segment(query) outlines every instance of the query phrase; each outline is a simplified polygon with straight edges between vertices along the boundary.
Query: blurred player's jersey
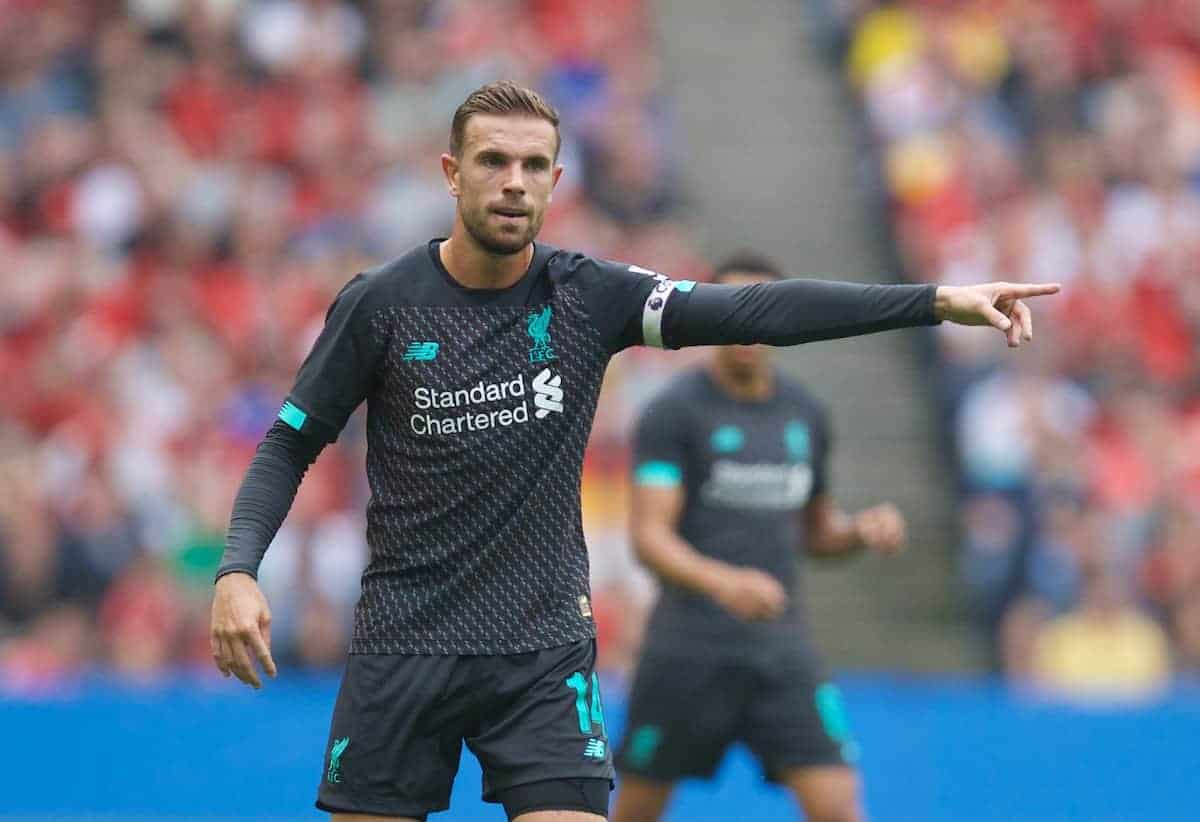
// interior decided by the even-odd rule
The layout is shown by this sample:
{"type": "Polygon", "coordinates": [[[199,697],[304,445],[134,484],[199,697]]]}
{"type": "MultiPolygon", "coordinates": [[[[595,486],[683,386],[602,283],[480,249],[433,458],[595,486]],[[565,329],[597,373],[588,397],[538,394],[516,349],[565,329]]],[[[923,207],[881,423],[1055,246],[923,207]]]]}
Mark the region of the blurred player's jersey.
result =
{"type": "Polygon", "coordinates": [[[360,402],[367,400],[367,472],[372,496],[366,512],[371,561],[363,575],[351,653],[448,654],[512,654],[559,646],[594,636],[580,507],[582,464],[605,368],[612,354],[642,341],[645,315],[666,286],[650,272],[538,244],[527,275],[507,290],[465,289],[443,269],[435,240],[388,265],[355,278],[340,293],[279,417],[293,427],[331,441],[360,402]]]}
{"type": "Polygon", "coordinates": [[[776,373],[773,396],[765,401],[752,402],[735,399],[720,389],[703,367],[681,375],[643,413],[635,438],[634,481],[641,485],[681,485],[686,497],[677,532],[700,553],[733,565],[756,568],[775,576],[791,595],[787,612],[775,621],[742,622],[707,597],[666,583],[649,622],[644,645],[647,654],[680,652],[735,656],[770,655],[781,647],[808,646],[799,595],[800,558],[805,548],[804,509],[812,498],[824,491],[830,436],[825,411],[800,385],[776,373]]]}

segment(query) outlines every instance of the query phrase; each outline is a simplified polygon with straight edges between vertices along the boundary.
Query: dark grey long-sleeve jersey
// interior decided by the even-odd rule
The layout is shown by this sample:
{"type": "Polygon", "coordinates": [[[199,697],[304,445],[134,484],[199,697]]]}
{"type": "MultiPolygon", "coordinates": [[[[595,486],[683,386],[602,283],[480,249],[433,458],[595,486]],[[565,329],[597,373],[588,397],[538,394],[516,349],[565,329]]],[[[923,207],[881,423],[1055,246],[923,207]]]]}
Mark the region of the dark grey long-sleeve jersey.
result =
{"type": "Polygon", "coordinates": [[[554,647],[594,636],[579,493],[584,454],[605,369],[611,356],[634,344],[668,347],[740,343],[784,345],[934,323],[932,286],[866,285],[800,280],[740,287],[673,281],[651,271],[536,244],[529,271],[517,284],[502,290],[463,288],[441,266],[436,239],[391,263],[356,277],[341,289],[274,425],[260,446],[235,501],[224,558],[218,576],[233,571],[254,573],[290,506],[304,473],[324,445],[335,440],[353,410],[367,401],[368,542],[371,553],[356,614],[351,653],[500,654],[554,647]]]}

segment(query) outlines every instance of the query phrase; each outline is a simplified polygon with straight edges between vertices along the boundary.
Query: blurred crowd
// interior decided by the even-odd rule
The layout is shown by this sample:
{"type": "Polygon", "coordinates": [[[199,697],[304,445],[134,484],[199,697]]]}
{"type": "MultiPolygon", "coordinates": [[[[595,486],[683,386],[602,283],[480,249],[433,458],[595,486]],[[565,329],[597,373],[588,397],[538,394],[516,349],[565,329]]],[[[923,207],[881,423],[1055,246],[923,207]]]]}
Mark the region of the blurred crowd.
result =
{"type": "MultiPolygon", "coordinates": [[[[0,512],[0,687],[38,690],[94,667],[141,679],[185,666],[210,671],[206,614],[233,495],[258,440],[271,422],[335,292],[350,276],[449,230],[454,208],[438,166],[453,109],[477,85],[504,76],[541,88],[564,115],[563,177],[542,236],[547,241],[693,278],[706,275],[681,222],[671,118],[641,0],[13,0],[0,0],[0,512]]],[[[998,279],[1063,282],[1064,294],[1039,306],[1036,343],[1012,357],[988,335],[937,330],[938,391],[961,482],[962,574],[997,667],[1016,679],[1073,691],[1150,690],[1200,666],[1200,0],[810,0],[823,14],[859,109],[896,261],[913,280],[953,283],[998,279]]],[[[274,613],[273,646],[281,665],[324,667],[341,662],[364,561],[363,421],[358,416],[310,472],[260,574],[274,613]]],[[[685,356],[633,350],[613,363],[587,461],[584,489],[603,665],[623,668],[636,645],[644,578],[632,573],[624,532],[626,436],[632,411],[685,356]]]]}
{"type": "MultiPolygon", "coordinates": [[[[354,274],[450,230],[454,205],[439,171],[453,110],[474,87],[504,76],[542,89],[564,117],[563,176],[542,236],[546,241],[695,278],[705,273],[679,222],[669,119],[642,0],[96,0],[0,0],[0,490],[0,687],[39,690],[96,668],[141,680],[184,666],[212,673],[207,629],[211,587],[235,490],[339,287],[354,274]]],[[[342,660],[366,554],[362,518],[366,500],[363,422],[359,415],[312,469],[262,568],[261,583],[272,605],[274,656],[284,666],[329,666],[342,660]]],[[[596,607],[606,665],[625,665],[638,623],[622,530],[627,419],[665,363],[641,350],[622,357],[611,372],[587,465],[585,515],[592,542],[596,607]]]]}
{"type": "Polygon", "coordinates": [[[1062,282],[1064,294],[1039,303],[1035,344],[1012,356],[988,336],[942,327],[937,342],[939,388],[961,478],[962,565],[970,604],[987,631],[995,664],[1013,678],[1078,693],[1154,691],[1176,673],[1200,671],[1200,18],[1199,0],[912,0],[898,3],[834,0],[823,5],[848,82],[856,96],[897,263],[911,279],[950,284],[993,280],[1062,282]]]}

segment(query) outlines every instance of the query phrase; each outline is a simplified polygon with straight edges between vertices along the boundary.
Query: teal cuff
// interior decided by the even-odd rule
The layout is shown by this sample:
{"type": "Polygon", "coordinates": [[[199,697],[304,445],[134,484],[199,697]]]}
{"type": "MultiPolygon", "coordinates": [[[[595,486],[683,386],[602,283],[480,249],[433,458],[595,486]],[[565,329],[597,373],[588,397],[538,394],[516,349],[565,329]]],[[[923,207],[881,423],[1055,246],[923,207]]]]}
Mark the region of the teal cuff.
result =
{"type": "Polygon", "coordinates": [[[307,414],[289,401],[283,404],[278,414],[278,418],[296,431],[302,431],[303,425],[307,418],[307,414]]]}
{"type": "Polygon", "coordinates": [[[680,485],[682,481],[682,470],[678,465],[665,461],[649,461],[638,466],[634,475],[635,484],[645,486],[653,486],[664,487],[680,485]]]}

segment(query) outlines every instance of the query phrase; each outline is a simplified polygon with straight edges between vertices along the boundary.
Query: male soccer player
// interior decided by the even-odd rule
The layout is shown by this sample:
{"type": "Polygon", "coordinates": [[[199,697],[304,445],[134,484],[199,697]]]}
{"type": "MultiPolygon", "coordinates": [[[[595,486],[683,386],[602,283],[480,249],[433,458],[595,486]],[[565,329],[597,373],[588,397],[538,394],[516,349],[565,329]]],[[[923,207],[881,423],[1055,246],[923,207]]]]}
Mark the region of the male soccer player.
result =
{"type": "Polygon", "coordinates": [[[537,93],[503,81],[477,89],[455,112],[442,168],[457,205],[453,231],[345,284],[327,314],[326,324],[250,466],[235,501],[212,609],[212,647],[217,668],[259,688],[254,659],[273,677],[268,606],[254,578],[263,554],[285,516],[306,469],[361,402],[367,401],[370,562],[364,573],[347,665],[335,707],[317,804],[340,820],[417,819],[446,807],[463,741],[482,762],[484,799],[502,803],[510,819],[574,822],[604,818],[613,771],[595,671],[595,647],[579,495],[583,456],[606,363],[628,345],[791,344],[946,321],[999,327],[1013,347],[1030,338],[1030,312],[1020,299],[1056,291],[1058,286],[994,284],[969,287],[871,286],[798,280],[744,287],[678,282],[634,266],[606,262],[534,242],[560,173],[558,115],[537,93]]]}
{"type": "MultiPolygon", "coordinates": [[[[806,636],[798,600],[798,550],[831,557],[865,549],[890,554],[902,548],[906,524],[896,507],[885,503],[849,517],[830,497],[826,480],[831,441],[825,410],[797,383],[776,372],[763,346],[729,346],[715,349],[708,364],[679,376],[643,413],[635,438],[632,532],[637,555],[663,582],[662,594],[650,620],[631,698],[629,726],[616,760],[622,778],[614,819],[618,822],[652,822],[660,817],[677,779],[710,777],[731,742],[744,740],[761,761],[768,777],[790,788],[812,822],[860,821],[854,742],[849,736],[836,686],[825,681],[806,636]]],[[[714,282],[744,286],[781,280],[780,268],[766,258],[744,253],[717,265],[714,282]]]]}

